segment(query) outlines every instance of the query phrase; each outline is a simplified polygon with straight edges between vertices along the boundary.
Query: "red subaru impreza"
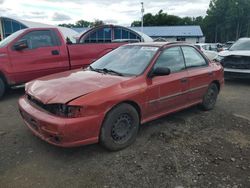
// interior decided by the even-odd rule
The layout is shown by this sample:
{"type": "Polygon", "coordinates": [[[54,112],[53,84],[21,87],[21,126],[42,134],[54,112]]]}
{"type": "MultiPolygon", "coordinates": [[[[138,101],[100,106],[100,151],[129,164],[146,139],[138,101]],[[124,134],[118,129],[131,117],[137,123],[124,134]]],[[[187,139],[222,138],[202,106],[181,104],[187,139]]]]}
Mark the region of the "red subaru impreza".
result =
{"type": "Polygon", "coordinates": [[[86,69],[66,72],[52,75],[38,79],[26,84],[26,94],[19,101],[19,106],[20,112],[26,124],[35,135],[48,142],[58,146],[69,147],[90,144],[99,142],[107,148],[111,150],[117,150],[125,148],[135,141],[138,130],[140,124],[156,119],[167,114],[172,113],[191,106],[199,104],[206,110],[212,109],[215,105],[218,94],[224,82],[223,73],[223,69],[221,65],[210,61],[200,52],[193,46],[183,43],[139,43],[122,46],[99,59],[86,69]]]}

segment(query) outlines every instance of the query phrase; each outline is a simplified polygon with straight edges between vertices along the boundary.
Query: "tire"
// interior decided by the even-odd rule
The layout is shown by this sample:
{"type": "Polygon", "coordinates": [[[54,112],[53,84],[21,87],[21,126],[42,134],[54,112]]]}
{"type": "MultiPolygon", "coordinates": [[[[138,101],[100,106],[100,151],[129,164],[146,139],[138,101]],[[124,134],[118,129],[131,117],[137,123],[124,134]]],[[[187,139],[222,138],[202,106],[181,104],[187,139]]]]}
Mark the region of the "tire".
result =
{"type": "Polygon", "coordinates": [[[139,117],[138,113],[134,107],[128,104],[124,103],[119,105],[111,110],[107,115],[104,120],[101,130],[100,138],[100,142],[103,146],[109,150],[114,151],[120,150],[125,148],[132,144],[136,139],[139,127],[139,117]]]}
{"type": "Polygon", "coordinates": [[[5,93],[6,89],[6,87],[5,83],[1,77],[0,79],[0,100],[2,98],[5,93]]]}
{"type": "Polygon", "coordinates": [[[203,98],[203,100],[201,104],[202,109],[206,111],[211,110],[213,109],[216,103],[217,98],[219,91],[219,90],[216,84],[215,83],[211,83],[213,84],[210,84],[206,93],[203,98]]]}

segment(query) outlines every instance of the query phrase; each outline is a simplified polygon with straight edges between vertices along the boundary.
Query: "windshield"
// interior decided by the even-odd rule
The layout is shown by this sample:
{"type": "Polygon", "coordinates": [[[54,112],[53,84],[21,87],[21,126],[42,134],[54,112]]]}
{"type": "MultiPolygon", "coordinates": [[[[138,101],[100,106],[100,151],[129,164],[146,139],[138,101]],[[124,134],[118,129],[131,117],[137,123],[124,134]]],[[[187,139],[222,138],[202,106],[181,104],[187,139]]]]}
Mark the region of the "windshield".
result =
{"type": "Polygon", "coordinates": [[[0,42],[0,47],[4,47],[10,43],[12,41],[18,36],[22,33],[24,32],[24,30],[20,30],[12,34],[0,42]]]}
{"type": "Polygon", "coordinates": [[[119,75],[136,76],[142,74],[146,68],[157,51],[159,47],[148,47],[144,46],[128,45],[129,46],[124,46],[117,49],[109,53],[101,58],[91,65],[91,70],[104,70],[104,72],[115,72],[121,74],[119,75]]]}
{"type": "Polygon", "coordinates": [[[243,51],[246,50],[250,50],[250,40],[238,40],[237,42],[232,45],[229,49],[230,51],[243,50],[243,51]]]}

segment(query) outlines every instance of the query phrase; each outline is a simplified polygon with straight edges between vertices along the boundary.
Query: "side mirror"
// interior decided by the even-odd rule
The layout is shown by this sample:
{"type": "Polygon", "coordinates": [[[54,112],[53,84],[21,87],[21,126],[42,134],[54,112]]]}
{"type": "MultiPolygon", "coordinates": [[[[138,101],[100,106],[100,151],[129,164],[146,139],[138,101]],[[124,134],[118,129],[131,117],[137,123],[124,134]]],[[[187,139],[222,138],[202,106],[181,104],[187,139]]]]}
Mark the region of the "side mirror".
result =
{"type": "Polygon", "coordinates": [[[25,40],[21,40],[15,43],[14,45],[14,49],[18,51],[21,50],[28,48],[28,41],[24,39],[25,40]]]}
{"type": "Polygon", "coordinates": [[[150,78],[157,76],[165,76],[170,74],[171,72],[172,71],[168,68],[162,67],[157,67],[157,68],[152,70],[149,75],[150,78]]]}

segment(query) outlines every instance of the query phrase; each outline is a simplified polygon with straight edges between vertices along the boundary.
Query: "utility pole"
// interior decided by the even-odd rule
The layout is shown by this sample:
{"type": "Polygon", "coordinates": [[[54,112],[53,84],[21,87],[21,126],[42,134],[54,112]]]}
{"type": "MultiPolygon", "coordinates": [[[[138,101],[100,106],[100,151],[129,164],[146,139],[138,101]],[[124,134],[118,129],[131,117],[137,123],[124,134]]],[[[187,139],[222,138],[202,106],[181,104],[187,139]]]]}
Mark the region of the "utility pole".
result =
{"type": "Polygon", "coordinates": [[[145,3],[141,2],[141,15],[142,13],[141,22],[141,32],[143,32],[143,23],[144,9],[144,4],[145,3]]]}

